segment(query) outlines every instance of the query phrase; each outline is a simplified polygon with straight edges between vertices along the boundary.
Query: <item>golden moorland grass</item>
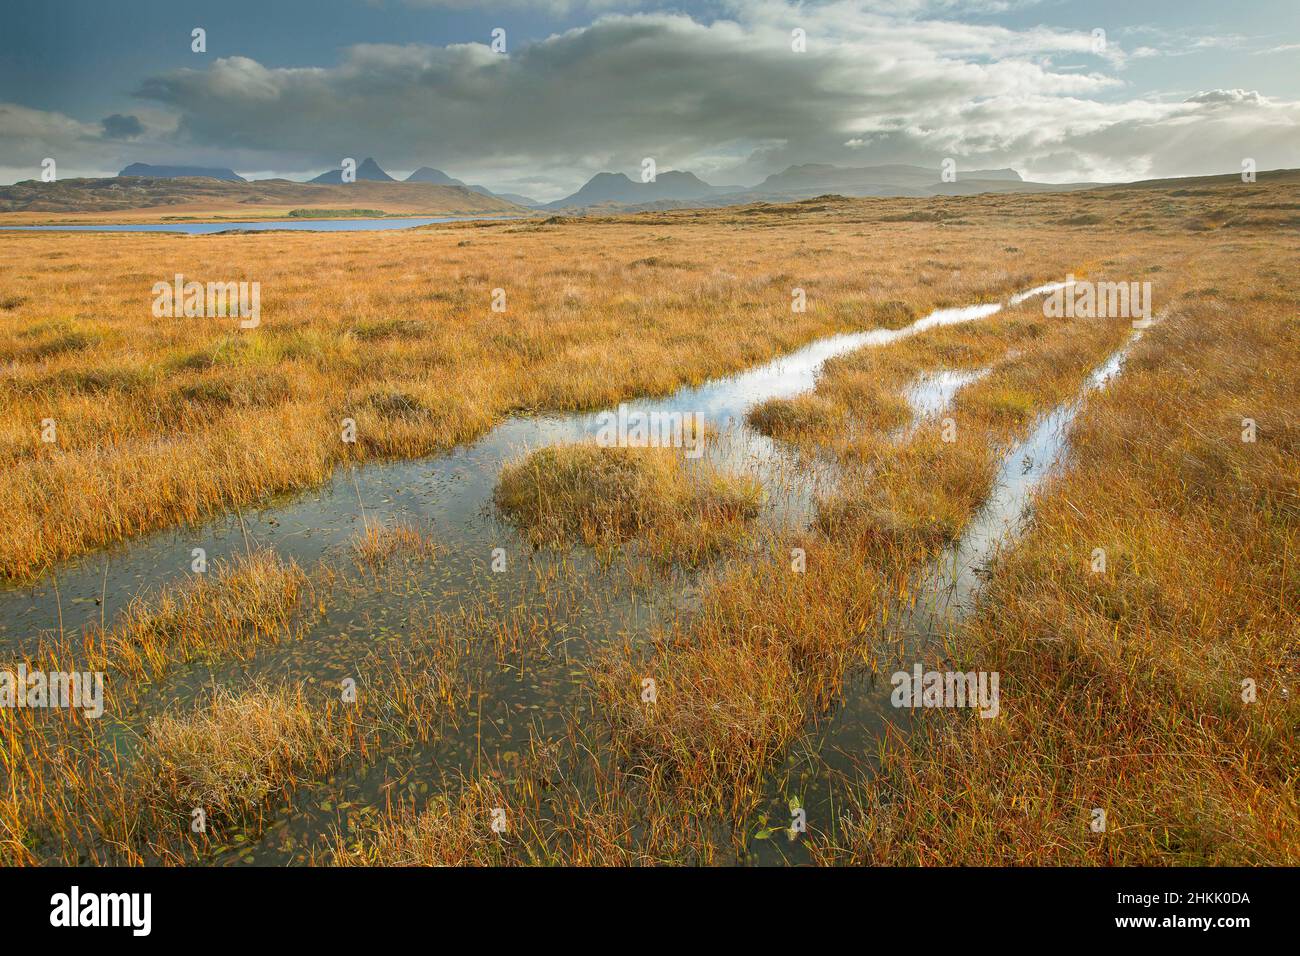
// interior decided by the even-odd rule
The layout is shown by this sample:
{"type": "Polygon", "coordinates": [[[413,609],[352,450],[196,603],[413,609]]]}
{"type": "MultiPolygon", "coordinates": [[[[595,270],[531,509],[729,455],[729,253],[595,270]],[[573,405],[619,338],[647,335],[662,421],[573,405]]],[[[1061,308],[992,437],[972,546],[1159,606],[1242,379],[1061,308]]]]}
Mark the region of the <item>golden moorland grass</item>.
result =
{"type": "Polygon", "coordinates": [[[1250,250],[1251,270],[1238,269],[1236,256],[1207,256],[1195,266],[1195,285],[1166,322],[1149,332],[1116,384],[1090,400],[1074,432],[1071,468],[1038,498],[1032,530],[997,566],[977,613],[951,645],[963,667],[1001,672],[1003,716],[993,721],[943,713],[912,741],[891,740],[881,775],[850,795],[850,818],[837,843],[824,847],[825,862],[1081,864],[1294,864],[1300,857],[1297,742],[1300,612],[1300,447],[1298,290],[1285,279],[1287,250],[1256,242],[1250,250]],[[1106,814],[1104,830],[1093,830],[1098,809],[1106,814]],[[1256,425],[1254,441],[1245,440],[1248,419],[1256,425]]]}
{"type": "MultiPolygon", "coordinates": [[[[149,530],[197,520],[284,491],[321,483],[342,460],[427,454],[473,438],[512,411],[604,408],[635,394],[660,394],[766,360],[826,333],[873,327],[938,307],[992,300],[1071,271],[1081,276],[1139,240],[1057,223],[1083,199],[1045,196],[934,200],[973,218],[932,223],[886,221],[912,200],[840,200],[607,219],[439,226],[395,233],[212,236],[0,234],[0,466],[7,472],[0,499],[9,527],[0,542],[0,576],[27,577],[69,556],[149,530]],[[152,287],[179,274],[196,281],[257,281],[261,290],[261,325],[241,330],[236,319],[153,318],[152,287]],[[808,295],[807,311],[791,311],[796,287],[808,295]],[[343,419],[356,421],[356,443],[343,441],[343,419]],[[494,288],[505,290],[505,314],[492,310],[494,288]]],[[[1129,230],[1146,222],[1151,205],[1121,191],[1087,200],[1129,230]]],[[[1173,228],[1140,244],[1169,247],[1187,241],[1178,224],[1204,203],[1165,198],[1173,228]]],[[[1260,198],[1282,189],[1260,185],[1260,198]]]]}
{"type": "MultiPolygon", "coordinates": [[[[403,234],[333,236],[154,237],[0,236],[0,360],[4,365],[0,500],[12,532],[0,542],[0,574],[24,577],[69,554],[324,479],[339,462],[444,449],[516,410],[591,408],[744,367],[830,332],[904,323],[934,307],[990,300],[1062,276],[1151,280],[1165,316],[1109,391],[1088,396],[1066,475],[1040,495],[1029,534],[1001,558],[976,616],[945,653],[1003,676],[1003,717],[990,721],[943,715],[920,737],[890,741],[882,775],[836,793],[856,822],[817,823],[812,850],[822,862],[1296,862],[1295,654],[1297,573],[1295,186],[1263,183],[1035,196],[842,201],[546,223],[444,227],[403,234]],[[190,277],[262,281],[263,326],[245,333],[219,320],[152,320],[148,289],[178,270],[190,277]],[[1086,827],[1093,806],[1106,808],[1112,827],[1100,838],[1086,827]],[[342,417],[358,421],[356,446],[337,440],[342,417]],[[809,312],[789,311],[794,286],[809,290],[809,312]],[[507,315],[489,310],[494,287],[507,289],[507,315]],[[1095,547],[1107,549],[1107,573],[1088,570],[1095,547]],[[1244,418],[1260,423],[1257,442],[1240,442],[1244,418]],[[57,442],[39,441],[44,418],[56,422],[57,442]],[[1244,678],[1257,684],[1256,704],[1240,700],[1244,678]]],[[[708,862],[745,837],[746,815],[783,750],[833,707],[849,669],[869,665],[927,561],[965,527],[988,488],[999,453],[1041,414],[1075,395],[1085,376],[1128,335],[1127,321],[1046,320],[1036,300],[991,318],[834,359],[812,394],[768,409],[773,434],[839,458],[840,485],[817,501],[816,523],[705,577],[698,611],[672,620],[644,646],[622,634],[584,667],[594,691],[574,718],[566,762],[508,774],[487,771],[419,808],[403,806],[359,835],[316,846],[334,863],[708,862]],[[899,436],[901,389],[921,371],[988,368],[954,400],[957,442],[944,442],[933,420],[899,436]],[[488,829],[493,807],[508,807],[512,833],[504,841],[488,829]],[[641,700],[646,676],[658,683],[656,703],[641,700]],[[806,571],[792,570],[792,547],[805,549],[806,571]]],[[[193,710],[144,712],[139,745],[122,751],[101,724],[74,713],[0,710],[0,861],[133,862],[206,858],[189,837],[187,804],[201,798],[229,820],[268,812],[288,789],[320,783],[349,754],[376,761],[376,734],[405,747],[467,711],[485,668],[511,668],[552,642],[550,609],[486,594],[455,614],[414,615],[400,654],[369,671],[356,712],[308,704],[297,688],[218,689],[193,710]]],[[[252,554],[214,579],[143,598],[87,646],[133,683],[193,657],[237,656],[294,624],[311,586],[303,572],[271,555],[252,554]]],[[[545,544],[600,535],[581,492],[683,488],[681,472],[577,447],[516,463],[501,476],[521,524],[546,529],[545,544]]],[[[376,526],[352,542],[369,589],[400,573],[397,552],[426,558],[419,532],[376,526]]],[[[634,537],[658,525],[634,520],[645,501],[623,497],[634,537]]]]}
{"type": "Polygon", "coordinates": [[[897,450],[882,445],[879,459],[845,475],[832,498],[819,502],[819,519],[813,534],[800,541],[806,570],[797,570],[789,553],[732,570],[706,591],[702,612],[692,621],[673,625],[647,648],[615,647],[597,661],[594,678],[615,749],[632,763],[679,785],[697,805],[714,807],[740,817],[747,813],[775,756],[834,700],[847,669],[866,655],[890,611],[926,559],[960,532],[991,488],[998,449],[1028,424],[1029,415],[1009,423],[996,400],[1014,382],[1024,387],[1034,409],[1046,411],[1078,389],[1088,371],[1116,349],[1129,332],[1127,319],[1060,321],[985,378],[960,392],[952,414],[957,422],[957,442],[943,442],[936,422],[925,423],[897,450]],[[639,693],[646,676],[657,682],[657,701],[647,705],[639,693]]]}

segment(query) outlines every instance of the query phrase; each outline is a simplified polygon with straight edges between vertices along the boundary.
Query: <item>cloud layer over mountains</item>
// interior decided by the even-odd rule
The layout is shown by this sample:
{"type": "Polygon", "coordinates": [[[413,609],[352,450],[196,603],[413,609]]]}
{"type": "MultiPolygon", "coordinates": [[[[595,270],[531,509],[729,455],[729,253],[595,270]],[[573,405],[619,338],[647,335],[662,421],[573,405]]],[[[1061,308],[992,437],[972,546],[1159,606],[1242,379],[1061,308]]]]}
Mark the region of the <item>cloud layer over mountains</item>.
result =
{"type": "Polygon", "coordinates": [[[113,156],[98,166],[109,170],[137,158],[208,163],[288,173],[337,167],[342,157],[383,154],[390,169],[410,169],[429,161],[463,176],[553,198],[602,168],[635,173],[648,155],[663,168],[688,169],[713,182],[751,184],[792,164],[813,162],[855,166],[899,161],[935,165],[949,155],[966,167],[1016,167],[1029,178],[1046,181],[1125,179],[1234,171],[1247,156],[1264,168],[1300,165],[1300,104],[1244,90],[1209,90],[1161,98],[1125,96],[1124,66],[1157,51],[1099,42],[1091,33],[1043,27],[1024,29],[865,11],[857,2],[795,8],[779,0],[762,0],[736,8],[731,19],[702,22],[680,13],[615,13],[543,40],[494,53],[485,42],[445,45],[359,44],[346,48],[332,65],[286,68],[240,56],[212,57],[201,68],[170,71],[143,79],[135,93],[147,106],[138,117],[114,116],[93,124],[0,103],[0,152],[77,155],[77,165],[92,169],[94,148],[113,156]],[[792,51],[793,28],[806,31],[806,51],[792,51]]]}

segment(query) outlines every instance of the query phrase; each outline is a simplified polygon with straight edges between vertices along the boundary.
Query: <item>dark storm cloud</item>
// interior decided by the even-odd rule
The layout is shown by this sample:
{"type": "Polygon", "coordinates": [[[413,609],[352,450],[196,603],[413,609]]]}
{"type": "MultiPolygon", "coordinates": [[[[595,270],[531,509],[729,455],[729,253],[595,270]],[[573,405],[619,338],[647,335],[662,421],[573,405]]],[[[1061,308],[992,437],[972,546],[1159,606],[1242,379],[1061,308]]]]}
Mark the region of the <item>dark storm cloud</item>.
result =
{"type": "Polygon", "coordinates": [[[101,122],[104,134],[107,138],[116,139],[134,139],[144,134],[144,127],[139,118],[133,115],[114,114],[104,118],[101,122]]]}

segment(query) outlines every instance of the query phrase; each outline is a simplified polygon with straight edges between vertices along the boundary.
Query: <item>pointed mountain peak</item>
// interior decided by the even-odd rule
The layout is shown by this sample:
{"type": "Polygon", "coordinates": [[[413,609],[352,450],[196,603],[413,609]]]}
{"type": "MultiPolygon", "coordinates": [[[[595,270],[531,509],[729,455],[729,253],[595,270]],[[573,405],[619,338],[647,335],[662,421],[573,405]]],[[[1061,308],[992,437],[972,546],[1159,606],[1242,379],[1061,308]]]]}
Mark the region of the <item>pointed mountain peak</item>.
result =
{"type": "Polygon", "coordinates": [[[395,181],[392,177],[387,174],[377,163],[374,159],[368,157],[357,167],[357,180],[387,181],[395,181]]]}

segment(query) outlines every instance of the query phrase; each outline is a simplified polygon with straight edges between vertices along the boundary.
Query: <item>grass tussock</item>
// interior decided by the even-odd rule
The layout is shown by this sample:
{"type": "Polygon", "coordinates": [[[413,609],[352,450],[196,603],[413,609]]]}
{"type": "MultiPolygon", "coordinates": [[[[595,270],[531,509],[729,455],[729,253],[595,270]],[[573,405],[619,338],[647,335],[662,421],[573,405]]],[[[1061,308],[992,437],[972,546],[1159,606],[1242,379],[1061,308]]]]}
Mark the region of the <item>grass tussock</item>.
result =
{"type": "Polygon", "coordinates": [[[436,553],[436,544],[430,536],[409,524],[380,525],[366,522],[364,527],[354,535],[350,543],[351,553],[360,564],[373,567],[380,567],[400,555],[416,559],[432,559],[436,553]]]}
{"type": "Polygon", "coordinates": [[[828,430],[841,422],[836,410],[823,400],[810,394],[787,399],[769,399],[759,403],[749,410],[746,416],[747,423],[762,434],[787,441],[795,441],[801,436],[828,430]]]}
{"type": "Polygon", "coordinates": [[[997,457],[988,445],[971,439],[944,443],[938,428],[928,428],[891,457],[880,456],[873,471],[853,475],[832,494],[817,501],[816,526],[828,535],[858,542],[867,552],[881,556],[901,554],[911,559],[918,554],[931,553],[955,540],[986,496],[997,472],[997,457]]]}
{"type": "Polygon", "coordinates": [[[259,644],[294,634],[293,617],[311,587],[306,574],[296,563],[284,560],[268,549],[224,561],[216,561],[207,572],[190,576],[181,583],[166,586],[155,594],[135,597],[105,632],[93,626],[88,641],[95,665],[102,668],[112,667],[134,677],[158,674],[175,664],[207,656],[246,653],[259,644]]]}
{"type": "Polygon", "coordinates": [[[494,497],[497,507],[523,530],[534,545],[555,547],[580,541],[591,546],[610,546],[640,538],[650,553],[672,560],[700,561],[741,540],[762,506],[762,488],[749,477],[723,474],[704,462],[688,462],[677,450],[612,448],[584,444],[541,448],[502,469],[494,497]]]}
{"type": "Polygon", "coordinates": [[[272,797],[330,770],[348,750],[348,735],[335,709],[312,706],[306,699],[301,688],[257,688],[237,694],[220,688],[210,701],[188,713],[159,715],[150,720],[134,772],[137,796],[143,804],[188,816],[194,808],[202,808],[210,818],[232,819],[251,812],[272,797]]]}
{"type": "Polygon", "coordinates": [[[374,865],[385,866],[499,866],[509,862],[504,840],[509,830],[511,810],[498,783],[488,779],[481,779],[465,786],[457,797],[437,793],[419,813],[409,806],[393,811],[367,832],[348,839],[337,838],[326,862],[340,866],[374,865]],[[500,833],[493,831],[494,812],[498,810],[505,829],[500,833]]]}

